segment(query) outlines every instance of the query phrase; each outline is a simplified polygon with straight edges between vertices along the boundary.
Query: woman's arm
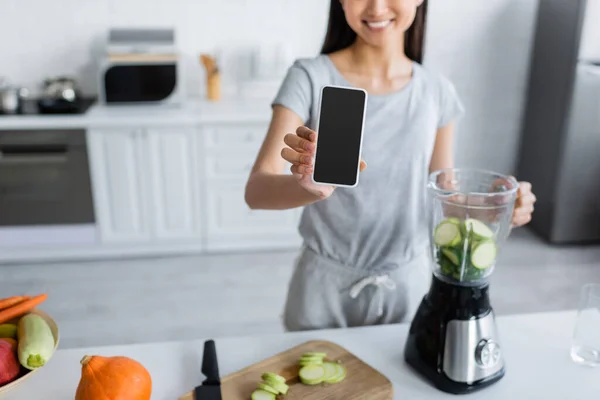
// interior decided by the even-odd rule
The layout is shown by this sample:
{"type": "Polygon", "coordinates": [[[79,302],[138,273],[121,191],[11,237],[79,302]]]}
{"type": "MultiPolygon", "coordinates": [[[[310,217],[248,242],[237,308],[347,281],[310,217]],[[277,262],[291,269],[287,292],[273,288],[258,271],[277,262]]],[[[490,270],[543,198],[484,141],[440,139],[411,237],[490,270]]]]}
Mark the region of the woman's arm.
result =
{"type": "Polygon", "coordinates": [[[431,173],[440,169],[453,168],[454,166],[454,156],[453,145],[455,128],[454,123],[451,123],[438,129],[436,136],[434,147],[429,167],[429,172],[431,173]]]}
{"type": "Polygon", "coordinates": [[[297,127],[302,126],[304,122],[296,113],[282,106],[277,105],[273,106],[273,115],[268,132],[259,152],[246,186],[245,199],[249,207],[253,209],[289,209],[308,205],[322,198],[306,190],[298,183],[298,179],[291,175],[284,174],[285,162],[281,154],[282,150],[287,146],[284,142],[285,135],[296,131],[297,127]]]}

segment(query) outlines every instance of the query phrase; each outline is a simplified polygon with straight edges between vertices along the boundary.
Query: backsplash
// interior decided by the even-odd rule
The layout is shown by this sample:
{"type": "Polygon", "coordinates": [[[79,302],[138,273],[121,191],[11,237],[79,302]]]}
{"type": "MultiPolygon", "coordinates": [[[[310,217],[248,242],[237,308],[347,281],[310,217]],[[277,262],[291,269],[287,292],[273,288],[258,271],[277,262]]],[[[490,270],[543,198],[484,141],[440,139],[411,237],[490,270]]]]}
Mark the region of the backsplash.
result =
{"type": "MultiPolygon", "coordinates": [[[[103,51],[109,27],[175,27],[178,45],[184,57],[187,93],[195,98],[202,94],[204,72],[198,60],[199,53],[221,50],[224,73],[230,77],[240,75],[236,69],[246,66],[230,61],[230,55],[245,54],[251,47],[277,40],[285,44],[291,58],[310,56],[318,53],[325,31],[329,1],[323,0],[0,0],[0,48],[2,56],[0,74],[21,85],[36,89],[46,75],[71,74],[79,78],[86,93],[96,93],[95,58],[103,51]]],[[[515,163],[533,31],[538,0],[431,0],[425,64],[443,73],[453,81],[467,108],[467,114],[460,124],[457,140],[457,164],[462,165],[483,166],[503,172],[512,172],[515,163]],[[493,146],[483,144],[493,140],[493,146]]]]}

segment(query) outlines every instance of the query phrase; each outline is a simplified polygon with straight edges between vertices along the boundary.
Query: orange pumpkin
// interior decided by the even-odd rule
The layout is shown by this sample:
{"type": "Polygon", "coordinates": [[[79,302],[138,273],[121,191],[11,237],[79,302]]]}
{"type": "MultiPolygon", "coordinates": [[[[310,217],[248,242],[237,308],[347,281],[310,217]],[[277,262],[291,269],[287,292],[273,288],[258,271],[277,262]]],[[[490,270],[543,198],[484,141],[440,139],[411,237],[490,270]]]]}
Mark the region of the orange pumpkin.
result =
{"type": "Polygon", "coordinates": [[[75,396],[75,400],[151,400],[152,384],[151,377],[148,371],[138,362],[129,358],[120,356],[114,357],[90,356],[86,356],[81,360],[82,368],[82,375],[75,396]]]}

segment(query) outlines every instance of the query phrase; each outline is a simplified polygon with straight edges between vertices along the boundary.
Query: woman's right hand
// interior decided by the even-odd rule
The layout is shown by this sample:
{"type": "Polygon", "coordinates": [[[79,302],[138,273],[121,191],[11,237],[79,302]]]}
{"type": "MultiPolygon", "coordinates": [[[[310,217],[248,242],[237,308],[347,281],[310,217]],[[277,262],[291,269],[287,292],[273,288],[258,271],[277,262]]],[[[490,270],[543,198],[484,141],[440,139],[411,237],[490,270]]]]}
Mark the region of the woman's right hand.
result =
{"type": "MultiPolygon", "coordinates": [[[[314,183],[312,179],[314,160],[314,156],[316,149],[317,133],[307,127],[299,126],[294,134],[287,134],[284,138],[284,143],[288,146],[282,149],[281,155],[284,159],[292,164],[290,170],[297,179],[300,186],[320,199],[326,199],[333,193],[335,186],[319,184],[314,183]]],[[[366,163],[361,159],[360,168],[361,173],[366,167],[366,163]]]]}

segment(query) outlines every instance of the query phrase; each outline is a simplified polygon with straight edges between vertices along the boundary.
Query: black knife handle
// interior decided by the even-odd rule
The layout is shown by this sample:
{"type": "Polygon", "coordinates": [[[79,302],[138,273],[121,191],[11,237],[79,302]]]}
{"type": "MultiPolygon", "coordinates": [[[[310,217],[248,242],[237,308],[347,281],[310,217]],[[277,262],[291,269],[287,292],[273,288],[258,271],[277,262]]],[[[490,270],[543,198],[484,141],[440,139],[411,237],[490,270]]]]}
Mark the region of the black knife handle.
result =
{"type": "Polygon", "coordinates": [[[204,350],[202,368],[202,372],[207,378],[204,384],[216,385],[220,384],[220,380],[218,366],[215,343],[212,339],[204,342],[204,350]]]}

